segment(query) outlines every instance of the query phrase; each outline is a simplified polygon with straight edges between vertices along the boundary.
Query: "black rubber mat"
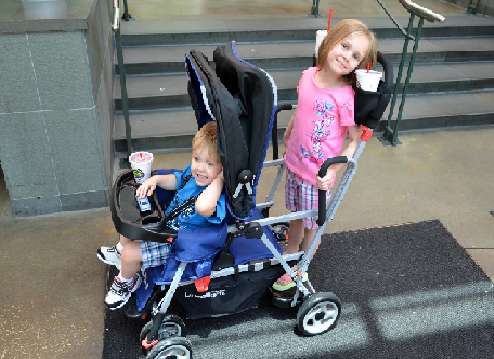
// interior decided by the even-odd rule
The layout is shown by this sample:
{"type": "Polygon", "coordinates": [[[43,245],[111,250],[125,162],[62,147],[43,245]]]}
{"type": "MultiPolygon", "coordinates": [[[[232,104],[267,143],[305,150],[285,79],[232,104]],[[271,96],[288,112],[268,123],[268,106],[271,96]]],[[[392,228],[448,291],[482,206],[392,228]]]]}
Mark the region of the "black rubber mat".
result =
{"type": "MultiPolygon", "coordinates": [[[[326,235],[309,270],[310,279],[318,292],[334,291],[342,300],[342,313],[337,328],[323,335],[306,338],[295,334],[296,311],[286,311],[269,306],[228,317],[187,321],[188,339],[192,342],[194,358],[346,358],[410,358],[494,359],[494,290],[492,282],[471,259],[438,220],[418,223],[326,235]]],[[[139,356],[138,337],[142,323],[126,319],[121,312],[106,312],[103,358],[135,358],[139,356]]]]}

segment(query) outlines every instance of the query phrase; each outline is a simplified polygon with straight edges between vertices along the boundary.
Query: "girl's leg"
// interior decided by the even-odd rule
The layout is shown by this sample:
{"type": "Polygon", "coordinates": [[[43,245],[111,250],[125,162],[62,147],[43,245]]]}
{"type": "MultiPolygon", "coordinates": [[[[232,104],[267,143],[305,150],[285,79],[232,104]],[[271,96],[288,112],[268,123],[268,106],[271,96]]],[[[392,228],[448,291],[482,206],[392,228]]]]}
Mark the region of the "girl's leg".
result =
{"type": "Polygon", "coordinates": [[[305,252],[309,249],[310,245],[311,244],[315,234],[316,230],[317,229],[312,229],[304,228],[304,236],[301,250],[305,252]]]}
{"type": "Polygon", "coordinates": [[[290,221],[288,231],[288,238],[286,247],[284,252],[289,254],[297,252],[300,250],[300,245],[304,237],[304,233],[303,220],[299,219],[290,221]]]}
{"type": "MultiPolygon", "coordinates": [[[[296,220],[290,221],[288,231],[288,237],[287,244],[284,251],[284,254],[289,254],[298,252],[300,249],[300,244],[302,243],[304,235],[304,228],[303,219],[296,220]]],[[[277,279],[277,285],[273,285],[275,290],[282,290],[282,287],[293,286],[292,278],[286,273],[277,279]]]]}

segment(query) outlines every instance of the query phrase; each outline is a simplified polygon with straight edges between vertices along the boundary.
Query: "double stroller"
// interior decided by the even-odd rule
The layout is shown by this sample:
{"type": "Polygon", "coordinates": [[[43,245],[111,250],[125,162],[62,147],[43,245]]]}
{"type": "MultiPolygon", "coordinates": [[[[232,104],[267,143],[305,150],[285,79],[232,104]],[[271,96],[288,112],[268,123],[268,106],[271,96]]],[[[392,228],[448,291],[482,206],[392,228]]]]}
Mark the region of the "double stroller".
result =
{"type": "MultiPolygon", "coordinates": [[[[218,145],[224,173],[224,189],[227,200],[228,215],[224,223],[204,228],[171,230],[166,225],[164,210],[174,193],[159,188],[154,192],[155,210],[151,217],[142,218],[136,206],[134,194],[137,187],[130,170],[121,173],[114,184],[110,207],[116,230],[129,239],[171,243],[171,249],[167,265],[146,269],[144,284],[134,293],[135,313],[142,316],[151,313],[151,318],[143,327],[140,338],[146,358],[192,357],[192,345],[186,338],[186,331],[183,318],[192,319],[229,315],[257,307],[267,295],[272,295],[273,304],[279,307],[297,308],[297,331],[306,337],[321,334],[335,327],[341,313],[340,301],[333,292],[316,292],[310,282],[303,282],[301,273],[306,272],[323,233],[328,219],[332,219],[351,181],[358,160],[372,131],[366,130],[353,158],[339,157],[326,159],[318,174],[322,176],[333,163],[347,163],[347,169],[327,204],[325,191],[319,190],[319,209],[302,211],[269,218],[269,210],[284,173],[284,159],[277,159],[277,115],[279,111],[295,108],[290,104],[278,105],[276,84],[268,73],[240,58],[234,42],[215,49],[212,62],[201,52],[193,50],[185,56],[189,92],[199,128],[209,121],[218,121],[218,145]],[[318,228],[311,246],[307,252],[283,255],[281,243],[283,239],[283,225],[291,220],[317,216],[318,228]],[[275,167],[277,171],[273,184],[264,202],[258,204],[256,191],[263,167],[275,167]],[[270,289],[275,280],[285,272],[292,276],[296,285],[292,296],[274,296],[270,289]],[[275,159],[264,161],[271,137],[275,159]],[[298,271],[292,269],[295,263],[298,271]]],[[[376,126],[389,101],[392,79],[392,68],[379,53],[378,60],[385,71],[385,80],[381,82],[377,93],[369,93],[356,89],[356,123],[372,128],[376,126]]],[[[155,173],[164,174],[172,170],[160,170],[155,173]]]]}

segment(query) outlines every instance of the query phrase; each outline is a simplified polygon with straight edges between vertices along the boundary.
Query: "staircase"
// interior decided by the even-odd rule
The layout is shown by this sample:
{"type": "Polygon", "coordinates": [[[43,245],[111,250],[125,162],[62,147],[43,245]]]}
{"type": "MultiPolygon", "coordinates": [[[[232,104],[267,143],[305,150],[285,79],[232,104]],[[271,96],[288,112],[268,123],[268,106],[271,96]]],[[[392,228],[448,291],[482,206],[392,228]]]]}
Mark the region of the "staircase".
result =
{"type": "MultiPolygon", "coordinates": [[[[217,45],[232,40],[237,40],[240,55],[245,59],[263,68],[272,75],[278,87],[278,102],[295,102],[297,81],[302,70],[312,64],[316,29],[325,28],[324,19],[304,18],[274,18],[268,23],[251,19],[216,22],[190,19],[180,24],[142,23],[136,22],[122,23],[122,37],[124,61],[126,65],[130,116],[134,150],[162,151],[190,147],[191,139],[196,130],[196,123],[186,90],[186,76],[183,62],[184,54],[194,48],[202,51],[210,58],[217,45]]],[[[465,127],[494,126],[494,18],[466,15],[447,18],[444,23],[425,24],[423,29],[400,130],[444,129],[460,126],[465,127]]],[[[395,65],[395,75],[401,56],[404,38],[387,17],[363,19],[376,32],[380,45],[380,50],[388,56],[395,65]]],[[[127,150],[124,119],[121,110],[121,99],[115,98],[116,115],[113,135],[117,156],[124,159],[127,150]]],[[[285,112],[280,113],[279,127],[284,128],[290,115],[285,112]]],[[[118,78],[114,92],[116,97],[121,96],[118,78]]],[[[400,25],[406,26],[407,18],[399,18],[400,25]]],[[[396,117],[399,98],[394,113],[396,117]]]]}

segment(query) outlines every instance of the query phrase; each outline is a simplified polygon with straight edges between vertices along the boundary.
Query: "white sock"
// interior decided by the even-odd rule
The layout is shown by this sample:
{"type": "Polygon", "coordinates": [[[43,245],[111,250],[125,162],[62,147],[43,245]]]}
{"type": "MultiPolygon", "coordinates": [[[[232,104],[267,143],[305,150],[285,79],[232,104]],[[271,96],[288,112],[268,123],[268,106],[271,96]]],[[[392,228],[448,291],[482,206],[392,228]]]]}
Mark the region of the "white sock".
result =
{"type": "Polygon", "coordinates": [[[116,245],[117,252],[120,253],[121,253],[123,249],[123,246],[119,241],[116,245]]]}

